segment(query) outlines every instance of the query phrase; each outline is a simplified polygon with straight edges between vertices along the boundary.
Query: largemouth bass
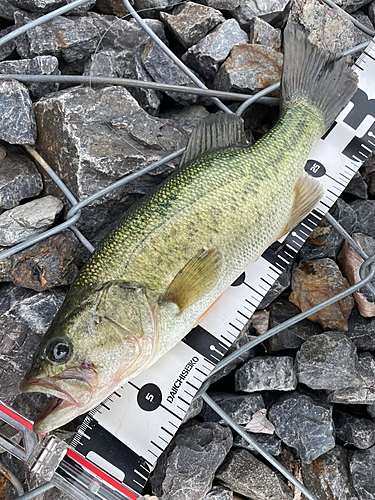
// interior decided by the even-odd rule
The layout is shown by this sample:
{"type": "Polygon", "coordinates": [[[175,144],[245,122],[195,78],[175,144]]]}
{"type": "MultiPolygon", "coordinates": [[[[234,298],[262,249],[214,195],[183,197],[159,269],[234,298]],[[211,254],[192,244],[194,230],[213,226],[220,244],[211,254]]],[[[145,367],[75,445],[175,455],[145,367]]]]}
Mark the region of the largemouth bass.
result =
{"type": "Polygon", "coordinates": [[[204,119],[192,134],[178,170],[155,190],[130,208],[107,238],[102,242],[79,274],[65,301],[34,356],[32,366],[21,385],[24,392],[45,392],[56,396],[39,417],[33,427],[37,433],[46,433],[94,407],[124,383],[152,364],[181,340],[199,321],[212,304],[250,263],[254,262],[272,243],[288,232],[307,215],[323,195],[321,184],[304,172],[303,168],[313,145],[329,127],[356,90],[356,78],[343,59],[339,60],[313,45],[291,24],[284,31],[285,44],[282,83],[282,112],[275,127],[252,147],[247,146],[241,118],[234,115],[217,114],[204,119]]]}

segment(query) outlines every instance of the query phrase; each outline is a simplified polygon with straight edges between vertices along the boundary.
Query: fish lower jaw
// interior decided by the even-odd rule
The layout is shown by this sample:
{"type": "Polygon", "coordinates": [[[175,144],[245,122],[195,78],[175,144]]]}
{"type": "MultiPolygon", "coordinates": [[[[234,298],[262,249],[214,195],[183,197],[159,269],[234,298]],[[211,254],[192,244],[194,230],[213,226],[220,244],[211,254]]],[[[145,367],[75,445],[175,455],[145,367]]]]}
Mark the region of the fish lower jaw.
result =
{"type": "Polygon", "coordinates": [[[43,410],[34,423],[33,429],[37,434],[44,435],[53,430],[64,425],[82,413],[82,408],[80,408],[66,400],[58,397],[54,397],[43,410]]]}

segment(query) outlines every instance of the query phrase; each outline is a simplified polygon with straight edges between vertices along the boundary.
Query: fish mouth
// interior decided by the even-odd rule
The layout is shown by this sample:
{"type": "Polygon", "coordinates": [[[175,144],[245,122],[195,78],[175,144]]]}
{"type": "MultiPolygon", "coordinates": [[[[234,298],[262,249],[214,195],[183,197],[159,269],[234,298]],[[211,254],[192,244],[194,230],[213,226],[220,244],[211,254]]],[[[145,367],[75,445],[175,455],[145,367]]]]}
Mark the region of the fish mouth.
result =
{"type": "Polygon", "coordinates": [[[38,417],[34,424],[33,429],[36,433],[42,435],[64,425],[78,416],[92,408],[96,404],[92,400],[97,388],[97,375],[94,370],[90,370],[83,372],[79,370],[68,369],[56,376],[30,379],[24,379],[20,385],[21,392],[35,392],[44,393],[55,396],[46,406],[38,417]]]}

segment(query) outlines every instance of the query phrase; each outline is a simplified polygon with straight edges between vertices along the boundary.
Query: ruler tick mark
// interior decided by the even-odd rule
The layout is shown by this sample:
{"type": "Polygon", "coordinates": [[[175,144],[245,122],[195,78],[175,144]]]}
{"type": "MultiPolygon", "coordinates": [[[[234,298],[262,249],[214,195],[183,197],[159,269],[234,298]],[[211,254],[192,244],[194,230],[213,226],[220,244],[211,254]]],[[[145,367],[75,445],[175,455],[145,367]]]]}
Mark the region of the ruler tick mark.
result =
{"type": "Polygon", "coordinates": [[[161,404],[160,406],[166,410],[174,416],[179,420],[181,421],[184,420],[180,417],[167,407],[165,405],[161,404]]]}
{"type": "Polygon", "coordinates": [[[198,391],[198,388],[191,383],[192,382],[186,381],[186,383],[192,387],[197,391],[198,391]]]}

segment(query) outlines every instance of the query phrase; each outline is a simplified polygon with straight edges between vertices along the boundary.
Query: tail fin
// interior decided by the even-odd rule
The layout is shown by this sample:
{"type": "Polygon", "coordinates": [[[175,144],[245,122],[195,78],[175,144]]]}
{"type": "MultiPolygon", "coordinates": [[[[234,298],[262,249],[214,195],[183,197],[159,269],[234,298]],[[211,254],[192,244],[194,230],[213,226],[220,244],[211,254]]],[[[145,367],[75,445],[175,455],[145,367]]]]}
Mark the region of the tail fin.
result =
{"type": "Polygon", "coordinates": [[[334,120],[340,112],[347,104],[357,89],[357,76],[348,65],[346,58],[337,58],[332,54],[310,43],[307,38],[296,26],[289,22],[284,31],[284,60],[282,76],[282,108],[286,107],[295,101],[305,98],[312,105],[319,109],[324,116],[326,130],[331,126],[334,120]]]}

